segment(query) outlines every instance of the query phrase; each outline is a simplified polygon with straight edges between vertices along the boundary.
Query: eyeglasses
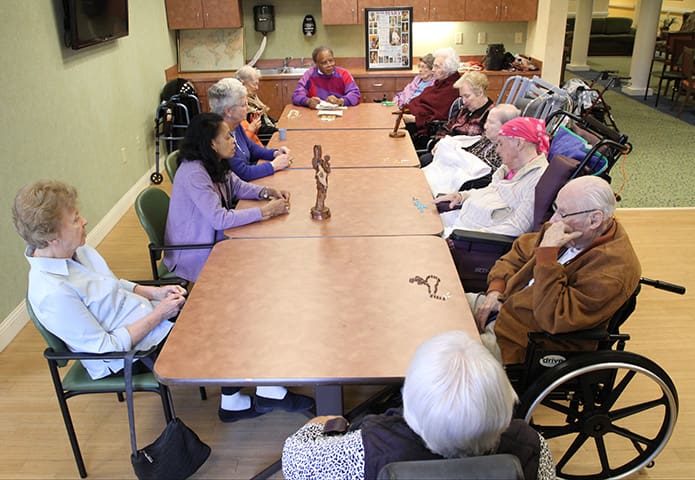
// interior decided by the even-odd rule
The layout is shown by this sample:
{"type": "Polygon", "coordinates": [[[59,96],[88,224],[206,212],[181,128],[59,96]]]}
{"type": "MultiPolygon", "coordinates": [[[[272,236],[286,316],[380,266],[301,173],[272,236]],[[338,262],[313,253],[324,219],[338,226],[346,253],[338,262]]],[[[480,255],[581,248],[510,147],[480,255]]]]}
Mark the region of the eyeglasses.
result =
{"type": "Polygon", "coordinates": [[[563,219],[572,216],[588,213],[599,210],[595,208],[576,212],[563,214],[558,211],[558,207],[555,201],[554,203],[553,201],[552,206],[553,212],[557,214],[563,219]]]}

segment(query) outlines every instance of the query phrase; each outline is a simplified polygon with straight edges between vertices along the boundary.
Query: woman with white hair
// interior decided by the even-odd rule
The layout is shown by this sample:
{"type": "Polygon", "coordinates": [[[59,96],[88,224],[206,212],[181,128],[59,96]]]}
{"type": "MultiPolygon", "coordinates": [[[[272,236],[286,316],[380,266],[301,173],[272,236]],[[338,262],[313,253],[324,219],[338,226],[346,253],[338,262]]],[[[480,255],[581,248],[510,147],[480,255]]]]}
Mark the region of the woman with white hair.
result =
{"type": "Polygon", "coordinates": [[[459,78],[458,70],[459,66],[459,58],[454,49],[450,48],[439,49],[434,52],[433,72],[434,84],[424,90],[421,94],[410,101],[407,105],[408,113],[403,116],[405,125],[417,147],[424,147],[428,138],[427,124],[435,120],[447,121],[450,107],[459,94],[454,85],[459,78]]]}
{"type": "Polygon", "coordinates": [[[287,168],[290,163],[289,156],[290,150],[284,146],[279,149],[269,149],[258,145],[249,139],[241,123],[246,119],[248,107],[248,99],[247,90],[241,82],[234,78],[223,78],[208,89],[208,98],[211,111],[223,117],[231,130],[236,145],[234,156],[228,160],[233,172],[245,181],[249,181],[271,175],[277,171],[287,168]],[[256,163],[260,160],[268,160],[270,162],[256,163]]]}
{"type": "Polygon", "coordinates": [[[268,138],[277,131],[276,124],[277,121],[268,115],[269,107],[262,102],[258,95],[259,85],[261,74],[258,69],[249,65],[243,65],[236,73],[236,78],[242,82],[248,93],[248,99],[249,111],[247,114],[247,122],[244,126],[247,136],[264,139],[268,138]]]}
{"type": "Polygon", "coordinates": [[[283,474],[289,480],[320,478],[374,479],[385,465],[392,462],[476,456],[494,453],[507,453],[519,456],[522,451],[533,452],[529,457],[520,458],[527,479],[554,479],[554,465],[548,448],[543,439],[521,420],[512,420],[513,409],[517,397],[502,367],[479,341],[462,331],[450,331],[431,338],[418,347],[408,369],[403,390],[403,411],[392,409],[383,414],[367,416],[359,426],[337,431],[333,427],[342,417],[318,417],[311,420],[285,441],[282,458],[283,474]],[[523,436],[533,439],[524,442],[523,436]]]}
{"type": "Polygon", "coordinates": [[[501,127],[507,122],[519,116],[520,112],[518,108],[511,104],[499,104],[490,109],[485,122],[483,136],[473,135],[446,136],[436,145],[432,153],[425,154],[432,159],[423,169],[433,194],[455,191],[461,191],[485,187],[492,181],[492,172],[496,171],[502,164],[502,159],[496,151],[496,144],[501,127]]]}

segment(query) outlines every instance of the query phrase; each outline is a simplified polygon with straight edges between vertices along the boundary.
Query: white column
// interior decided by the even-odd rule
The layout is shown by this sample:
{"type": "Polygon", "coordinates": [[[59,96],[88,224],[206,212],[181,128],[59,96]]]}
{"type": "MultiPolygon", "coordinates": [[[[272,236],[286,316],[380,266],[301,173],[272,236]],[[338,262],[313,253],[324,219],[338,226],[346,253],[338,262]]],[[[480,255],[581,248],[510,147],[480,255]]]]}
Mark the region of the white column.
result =
{"type": "Polygon", "coordinates": [[[567,69],[575,71],[583,71],[590,70],[587,60],[590,33],[593,11],[593,0],[578,0],[576,4],[576,12],[574,30],[570,63],[567,65],[567,69]]]}
{"type": "Polygon", "coordinates": [[[527,53],[531,56],[539,59],[543,62],[542,73],[542,78],[554,85],[559,85],[563,59],[563,41],[558,41],[558,31],[564,36],[564,31],[568,8],[568,0],[538,0],[537,20],[529,22],[528,28],[527,53]]]}
{"type": "Polygon", "coordinates": [[[644,2],[640,2],[639,9],[639,16],[637,20],[637,29],[630,70],[631,85],[621,88],[625,94],[635,96],[643,96],[649,84],[649,72],[654,52],[661,8],[662,0],[656,1],[651,0],[644,2]]]}

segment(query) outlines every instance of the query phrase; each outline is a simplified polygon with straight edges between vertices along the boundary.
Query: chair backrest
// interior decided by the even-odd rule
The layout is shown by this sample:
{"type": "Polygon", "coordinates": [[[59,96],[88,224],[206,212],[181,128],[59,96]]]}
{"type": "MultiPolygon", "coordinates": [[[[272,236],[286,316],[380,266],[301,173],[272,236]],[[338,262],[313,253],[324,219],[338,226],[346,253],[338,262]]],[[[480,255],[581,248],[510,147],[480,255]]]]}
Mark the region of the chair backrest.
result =
{"type": "MultiPolygon", "coordinates": [[[[42,336],[49,347],[57,353],[64,353],[69,352],[69,350],[63,341],[49,331],[41,324],[32,308],[28,298],[25,301],[27,311],[32,322],[42,336]]],[[[56,363],[61,367],[66,365],[69,361],[64,360],[56,363]]]]}
{"type": "Polygon", "coordinates": [[[682,67],[683,77],[688,80],[692,82],[693,80],[693,73],[694,49],[686,46],[687,47],[683,47],[682,63],[682,67]]]}
{"type": "Polygon", "coordinates": [[[462,107],[462,101],[461,97],[458,97],[451,103],[447,118],[450,120],[455,119],[458,115],[459,112],[462,107]]]}
{"type": "Polygon", "coordinates": [[[427,479],[434,480],[438,479],[459,480],[521,480],[525,478],[520,461],[516,456],[508,454],[497,454],[473,457],[433,460],[394,462],[384,466],[378,475],[377,480],[414,480],[427,479]]]}
{"type": "Polygon", "coordinates": [[[157,246],[164,246],[164,235],[168,212],[169,204],[169,197],[166,192],[158,188],[150,186],[144,189],[136,198],[134,207],[139,220],[145,231],[151,243],[157,246]]]}
{"type": "Polygon", "coordinates": [[[681,70],[682,68],[684,52],[684,48],[688,47],[692,49],[695,45],[695,39],[691,38],[680,38],[675,40],[674,40],[671,51],[671,59],[670,66],[671,70],[681,70]]]}
{"type": "Polygon", "coordinates": [[[177,171],[178,166],[179,150],[173,150],[167,157],[165,161],[165,169],[171,183],[173,184],[176,171],[177,171]]]}

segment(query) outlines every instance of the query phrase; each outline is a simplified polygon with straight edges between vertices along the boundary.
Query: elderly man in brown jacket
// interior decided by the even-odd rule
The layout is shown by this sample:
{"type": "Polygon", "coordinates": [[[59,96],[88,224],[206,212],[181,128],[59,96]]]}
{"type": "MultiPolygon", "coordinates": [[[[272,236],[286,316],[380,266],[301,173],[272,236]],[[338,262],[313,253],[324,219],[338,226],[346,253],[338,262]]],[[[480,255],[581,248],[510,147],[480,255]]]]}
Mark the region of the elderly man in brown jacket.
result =
{"type": "Polygon", "coordinates": [[[641,270],[640,264],[625,230],[613,216],[616,202],[613,191],[607,182],[597,177],[585,176],[570,181],[560,190],[553,206],[555,214],[540,232],[523,235],[514,242],[511,251],[498,260],[489,273],[487,294],[468,295],[484,344],[505,364],[522,363],[524,359],[528,332],[563,333],[606,325],[612,315],[630,296],[638,286],[641,270]]]}

